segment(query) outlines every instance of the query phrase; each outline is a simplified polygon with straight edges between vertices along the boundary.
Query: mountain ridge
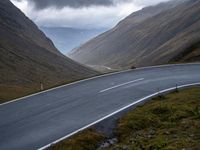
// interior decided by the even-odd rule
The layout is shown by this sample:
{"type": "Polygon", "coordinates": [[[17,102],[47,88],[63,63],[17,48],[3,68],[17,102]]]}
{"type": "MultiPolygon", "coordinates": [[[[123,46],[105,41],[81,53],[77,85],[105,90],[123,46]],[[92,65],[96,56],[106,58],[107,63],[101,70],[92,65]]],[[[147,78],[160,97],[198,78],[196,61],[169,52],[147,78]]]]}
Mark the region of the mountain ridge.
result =
{"type": "Polygon", "coordinates": [[[83,63],[87,65],[94,65],[105,66],[113,68],[122,69],[127,69],[133,66],[137,67],[160,64],[169,63],[176,55],[180,55],[186,48],[191,46],[199,40],[199,32],[200,6],[200,2],[196,0],[191,0],[187,1],[177,1],[177,5],[170,4],[171,2],[162,3],[158,5],[145,8],[132,14],[120,22],[117,26],[110,30],[91,40],[69,54],[69,57],[79,62],[83,63]],[[132,20],[136,17],[140,18],[141,16],[146,18],[140,22],[134,21],[130,21],[130,16],[133,17],[132,20]],[[155,13],[152,15],[146,16],[148,10],[155,13]],[[186,42],[181,41],[185,38],[187,38],[186,42]],[[187,28],[191,25],[191,29],[187,28]],[[192,32],[194,29],[196,33],[192,32]],[[153,55],[149,55],[150,52],[153,55]],[[172,47],[173,43],[175,45],[172,47]],[[140,15],[142,14],[145,16],[140,15]],[[158,57],[155,59],[153,58],[158,57]]]}

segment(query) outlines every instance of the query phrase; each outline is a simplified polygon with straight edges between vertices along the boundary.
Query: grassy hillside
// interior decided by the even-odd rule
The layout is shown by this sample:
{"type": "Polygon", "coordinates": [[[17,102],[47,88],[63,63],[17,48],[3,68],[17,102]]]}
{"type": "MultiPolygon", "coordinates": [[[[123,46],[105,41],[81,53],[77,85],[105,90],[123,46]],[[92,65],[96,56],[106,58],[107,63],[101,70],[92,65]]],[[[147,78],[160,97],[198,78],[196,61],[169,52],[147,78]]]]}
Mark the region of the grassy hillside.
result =
{"type": "MultiPolygon", "coordinates": [[[[174,4],[174,1],[161,4],[145,8],[137,12],[135,12],[120,22],[117,26],[101,35],[93,39],[86,43],[70,54],[70,57],[82,63],[95,66],[105,66],[113,68],[126,69],[132,66],[136,66],[137,67],[153,65],[164,64],[169,62],[177,58],[182,61],[193,61],[193,58],[189,58],[181,57],[180,56],[190,55],[199,55],[199,49],[195,50],[195,54],[190,48],[200,42],[200,0],[189,0],[185,2],[181,0],[174,4]]],[[[195,56],[195,61],[200,61],[199,56],[197,57],[195,56]]]]}
{"type": "MultiPolygon", "coordinates": [[[[117,127],[115,132],[118,142],[105,148],[101,148],[104,150],[130,150],[151,149],[156,150],[163,149],[168,150],[187,149],[198,150],[200,146],[200,88],[193,88],[169,94],[163,97],[154,98],[152,101],[148,102],[142,106],[139,106],[135,109],[126,114],[125,116],[119,119],[117,127]]],[[[105,140],[101,134],[93,130],[88,130],[58,144],[49,149],[58,150],[71,150],[71,148],[79,148],[79,150],[95,150],[94,146],[105,140]]]]}
{"type": "Polygon", "coordinates": [[[176,56],[169,61],[172,62],[177,62],[181,63],[188,62],[200,62],[200,41],[196,43],[195,43],[187,48],[185,49],[186,50],[176,56]]]}
{"type": "Polygon", "coordinates": [[[45,89],[58,85],[93,76],[98,74],[97,72],[77,63],[63,55],[56,49],[51,40],[46,37],[44,33],[40,31],[36,25],[8,0],[2,0],[0,3],[0,64],[0,103],[12,99],[19,97],[38,91],[40,88],[40,81],[44,84],[45,89]]]}

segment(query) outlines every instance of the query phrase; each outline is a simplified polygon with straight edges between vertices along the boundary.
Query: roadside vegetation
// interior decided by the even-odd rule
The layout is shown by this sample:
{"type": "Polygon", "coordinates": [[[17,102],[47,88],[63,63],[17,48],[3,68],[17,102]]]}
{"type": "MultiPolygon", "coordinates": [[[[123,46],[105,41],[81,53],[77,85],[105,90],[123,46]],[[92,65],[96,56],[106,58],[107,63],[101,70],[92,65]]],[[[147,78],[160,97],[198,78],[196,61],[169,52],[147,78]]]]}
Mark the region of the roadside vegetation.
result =
{"type": "MultiPolygon", "coordinates": [[[[34,94],[40,92],[41,92],[40,86],[40,82],[37,82],[39,83],[28,85],[15,85],[1,84],[0,87],[0,104],[6,102],[29,95],[34,94]]],[[[85,78],[81,78],[81,79],[66,81],[60,83],[56,83],[52,84],[53,83],[44,82],[43,87],[44,85],[44,90],[48,90],[53,88],[68,84],[82,80],[87,79],[85,78]]]]}
{"type": "Polygon", "coordinates": [[[54,145],[48,149],[51,150],[93,150],[97,149],[100,143],[101,142],[105,139],[104,135],[101,134],[97,132],[93,129],[88,129],[78,134],[73,137],[63,141],[58,144],[54,145]]]}
{"type": "MultiPolygon", "coordinates": [[[[32,94],[37,93],[41,91],[40,88],[40,84],[39,82],[36,84],[26,85],[20,86],[22,85],[11,85],[5,84],[0,86],[0,103],[2,103],[15,99],[26,96],[32,94]]],[[[51,84],[45,84],[44,86],[44,90],[49,90],[47,89],[53,88],[59,86],[64,84],[59,84],[51,86],[53,85],[51,84]]],[[[65,82],[67,83],[63,83],[66,84],[71,82],[65,82]]]]}
{"type": "MultiPolygon", "coordinates": [[[[117,143],[112,144],[100,149],[107,150],[138,150],[142,149],[147,150],[157,150],[161,149],[170,150],[175,150],[179,149],[186,150],[198,150],[200,146],[200,88],[192,88],[190,89],[184,90],[155,98],[151,101],[131,111],[119,120],[116,130],[114,132],[116,133],[117,143]]],[[[56,150],[92,150],[97,148],[100,143],[105,143],[106,139],[102,134],[98,133],[94,130],[87,130],[77,135],[54,146],[49,149],[56,150]]]]}

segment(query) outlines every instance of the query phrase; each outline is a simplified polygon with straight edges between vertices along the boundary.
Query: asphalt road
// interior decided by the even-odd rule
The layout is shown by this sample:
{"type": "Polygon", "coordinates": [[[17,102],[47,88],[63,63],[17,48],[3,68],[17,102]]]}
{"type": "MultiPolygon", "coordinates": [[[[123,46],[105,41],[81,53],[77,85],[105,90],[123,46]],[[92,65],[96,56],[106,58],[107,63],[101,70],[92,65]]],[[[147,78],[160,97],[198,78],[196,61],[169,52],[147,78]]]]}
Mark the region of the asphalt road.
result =
{"type": "Polygon", "coordinates": [[[124,107],[133,103],[160,90],[168,89],[177,85],[182,85],[200,82],[200,64],[177,65],[141,69],[115,74],[114,74],[69,85],[19,100],[8,104],[0,105],[0,150],[26,150],[37,149],[42,147],[81,128],[117,111],[124,107]]]}

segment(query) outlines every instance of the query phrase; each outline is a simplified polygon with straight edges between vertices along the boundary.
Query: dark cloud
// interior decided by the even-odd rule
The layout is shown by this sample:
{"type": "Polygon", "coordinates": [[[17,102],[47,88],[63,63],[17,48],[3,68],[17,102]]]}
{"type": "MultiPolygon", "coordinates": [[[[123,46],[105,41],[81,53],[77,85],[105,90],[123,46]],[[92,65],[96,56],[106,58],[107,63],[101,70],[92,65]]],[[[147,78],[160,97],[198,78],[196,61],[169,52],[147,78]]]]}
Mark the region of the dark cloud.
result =
{"type": "Polygon", "coordinates": [[[36,8],[39,9],[43,9],[49,7],[51,7],[62,8],[66,6],[75,8],[86,7],[92,6],[96,5],[105,6],[113,5],[114,3],[114,1],[112,0],[26,0],[34,3],[36,8]]]}
{"type": "Polygon", "coordinates": [[[28,4],[34,5],[36,9],[40,10],[51,7],[58,8],[58,9],[61,8],[65,7],[78,8],[88,7],[95,6],[113,6],[113,5],[125,2],[131,2],[137,5],[147,6],[150,5],[158,3],[164,1],[169,1],[167,0],[10,0],[13,1],[19,1],[17,2],[27,1],[30,3],[28,4]]]}
{"type": "MultiPolygon", "coordinates": [[[[10,0],[19,8],[30,18],[39,26],[64,27],[87,28],[87,29],[94,28],[109,28],[114,26],[119,21],[133,12],[138,10],[146,6],[153,5],[162,2],[169,1],[167,0],[10,0]],[[100,7],[104,5],[106,7],[100,7]]],[[[180,0],[178,1],[184,1],[180,0]]]]}

